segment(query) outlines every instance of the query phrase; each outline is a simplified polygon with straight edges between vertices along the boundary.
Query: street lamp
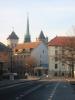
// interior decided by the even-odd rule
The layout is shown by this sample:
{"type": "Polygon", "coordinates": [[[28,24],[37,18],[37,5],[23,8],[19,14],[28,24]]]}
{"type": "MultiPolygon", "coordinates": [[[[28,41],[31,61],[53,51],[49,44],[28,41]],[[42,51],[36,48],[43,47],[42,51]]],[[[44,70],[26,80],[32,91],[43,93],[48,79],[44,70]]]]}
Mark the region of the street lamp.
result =
{"type": "Polygon", "coordinates": [[[12,66],[13,68],[12,63],[12,50],[10,50],[10,73],[12,73],[12,66]]]}
{"type": "Polygon", "coordinates": [[[10,74],[9,78],[10,76],[10,80],[14,80],[14,76],[13,69],[13,63],[12,59],[13,61],[12,55],[13,51],[12,53],[12,48],[10,51],[10,72],[9,76],[10,74]]]}
{"type": "Polygon", "coordinates": [[[3,71],[3,64],[4,63],[0,62],[0,79],[2,79],[3,71]]]}

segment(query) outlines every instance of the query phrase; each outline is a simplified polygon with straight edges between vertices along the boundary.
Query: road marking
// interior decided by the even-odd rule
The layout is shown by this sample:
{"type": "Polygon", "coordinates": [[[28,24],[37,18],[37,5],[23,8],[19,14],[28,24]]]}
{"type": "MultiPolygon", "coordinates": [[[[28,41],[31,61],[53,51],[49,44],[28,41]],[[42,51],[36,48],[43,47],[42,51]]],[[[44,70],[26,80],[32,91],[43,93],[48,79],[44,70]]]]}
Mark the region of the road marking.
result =
{"type": "Polygon", "coordinates": [[[48,100],[52,100],[53,97],[59,84],[58,82],[55,87],[54,87],[50,96],[48,100]]]}
{"type": "Polygon", "coordinates": [[[54,84],[49,84],[44,87],[48,88],[54,86],[52,85],[54,84]]]}
{"type": "Polygon", "coordinates": [[[25,86],[26,87],[26,86],[29,86],[33,84],[32,82],[30,83],[30,82],[26,82],[26,83],[18,83],[18,84],[13,84],[6,87],[1,87],[0,90],[3,90],[4,89],[12,88],[17,86],[19,86],[24,84],[25,85],[26,84],[26,86],[25,86]],[[28,83],[28,84],[27,83],[28,83]]]}
{"type": "Polygon", "coordinates": [[[37,89],[38,89],[43,85],[40,84],[36,87],[31,88],[33,89],[29,89],[29,90],[22,93],[17,97],[16,96],[16,100],[20,100],[27,95],[32,92],[36,90],[37,89]]]}
{"type": "Polygon", "coordinates": [[[16,100],[19,100],[19,97],[16,97],[16,100]]]}
{"type": "Polygon", "coordinates": [[[48,88],[52,86],[53,85],[46,85],[46,88],[48,88]]]}
{"type": "Polygon", "coordinates": [[[65,85],[62,87],[67,88],[67,86],[65,85]]]}

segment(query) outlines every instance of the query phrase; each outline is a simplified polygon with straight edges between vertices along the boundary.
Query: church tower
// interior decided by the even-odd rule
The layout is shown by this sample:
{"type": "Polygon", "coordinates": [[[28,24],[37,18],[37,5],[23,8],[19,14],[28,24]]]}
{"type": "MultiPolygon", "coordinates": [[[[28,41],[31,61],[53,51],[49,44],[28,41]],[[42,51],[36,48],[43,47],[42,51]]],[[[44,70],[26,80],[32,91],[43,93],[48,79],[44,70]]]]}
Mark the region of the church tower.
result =
{"type": "Polygon", "coordinates": [[[24,38],[24,43],[29,42],[31,42],[31,38],[29,30],[29,17],[27,15],[27,25],[26,34],[24,38]]]}
{"type": "Polygon", "coordinates": [[[45,37],[43,31],[41,29],[41,31],[38,38],[37,37],[36,41],[41,41],[45,43],[46,45],[48,42],[48,37],[45,37]]]}
{"type": "Polygon", "coordinates": [[[13,49],[14,48],[15,48],[18,43],[19,38],[18,37],[14,31],[14,29],[9,36],[8,35],[7,42],[8,46],[13,49]]]}

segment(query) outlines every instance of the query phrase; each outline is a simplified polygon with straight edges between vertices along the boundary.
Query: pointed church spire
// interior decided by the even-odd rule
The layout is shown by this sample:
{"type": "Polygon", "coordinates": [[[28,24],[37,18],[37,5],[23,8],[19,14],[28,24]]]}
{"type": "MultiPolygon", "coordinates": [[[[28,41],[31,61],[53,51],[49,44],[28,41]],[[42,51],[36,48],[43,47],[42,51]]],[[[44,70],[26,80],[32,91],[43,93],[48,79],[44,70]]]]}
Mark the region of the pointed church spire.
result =
{"type": "Polygon", "coordinates": [[[29,29],[29,17],[27,13],[27,25],[26,34],[24,38],[24,43],[27,42],[31,42],[31,39],[29,29]]]}
{"type": "Polygon", "coordinates": [[[27,13],[27,29],[26,33],[29,34],[29,17],[27,13]]]}

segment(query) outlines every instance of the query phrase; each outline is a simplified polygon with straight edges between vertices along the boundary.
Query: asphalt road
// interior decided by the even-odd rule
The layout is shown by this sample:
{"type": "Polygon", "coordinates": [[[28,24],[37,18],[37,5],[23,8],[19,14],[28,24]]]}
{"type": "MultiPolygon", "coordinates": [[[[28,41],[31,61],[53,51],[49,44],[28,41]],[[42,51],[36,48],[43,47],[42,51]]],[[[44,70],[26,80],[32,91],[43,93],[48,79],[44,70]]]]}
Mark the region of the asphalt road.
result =
{"type": "Polygon", "coordinates": [[[73,85],[73,87],[67,82],[62,82],[64,81],[54,82],[56,81],[52,82],[52,84],[50,83],[47,84],[42,87],[36,91],[33,92],[23,98],[22,100],[75,100],[75,91],[72,90],[75,89],[75,85],[73,85]]]}
{"type": "Polygon", "coordinates": [[[55,89],[51,100],[75,100],[75,92],[74,92],[72,87],[71,89],[71,85],[67,82],[59,82],[56,87],[55,89]]]}
{"type": "Polygon", "coordinates": [[[23,96],[25,96],[33,91],[38,89],[39,88],[40,88],[46,84],[48,84],[48,82],[44,81],[45,82],[41,81],[25,81],[25,82],[17,84],[12,84],[7,86],[1,87],[0,88],[0,100],[18,100],[23,98],[23,96]]]}
{"type": "Polygon", "coordinates": [[[15,84],[4,87],[0,88],[0,100],[75,100],[75,92],[73,88],[75,87],[74,83],[73,86],[68,83],[69,82],[61,81],[25,81],[25,83],[15,84]]]}
{"type": "Polygon", "coordinates": [[[40,82],[32,81],[28,81],[26,82],[25,82],[17,84],[10,85],[5,87],[5,86],[1,88],[0,89],[0,99],[3,100],[16,100],[16,97],[22,93],[25,92],[30,89],[34,86],[40,84],[40,82]]]}
{"type": "Polygon", "coordinates": [[[44,85],[39,89],[36,90],[38,91],[35,91],[24,97],[22,100],[49,100],[51,94],[53,89],[57,83],[58,82],[46,82],[48,83],[44,85]]]}

